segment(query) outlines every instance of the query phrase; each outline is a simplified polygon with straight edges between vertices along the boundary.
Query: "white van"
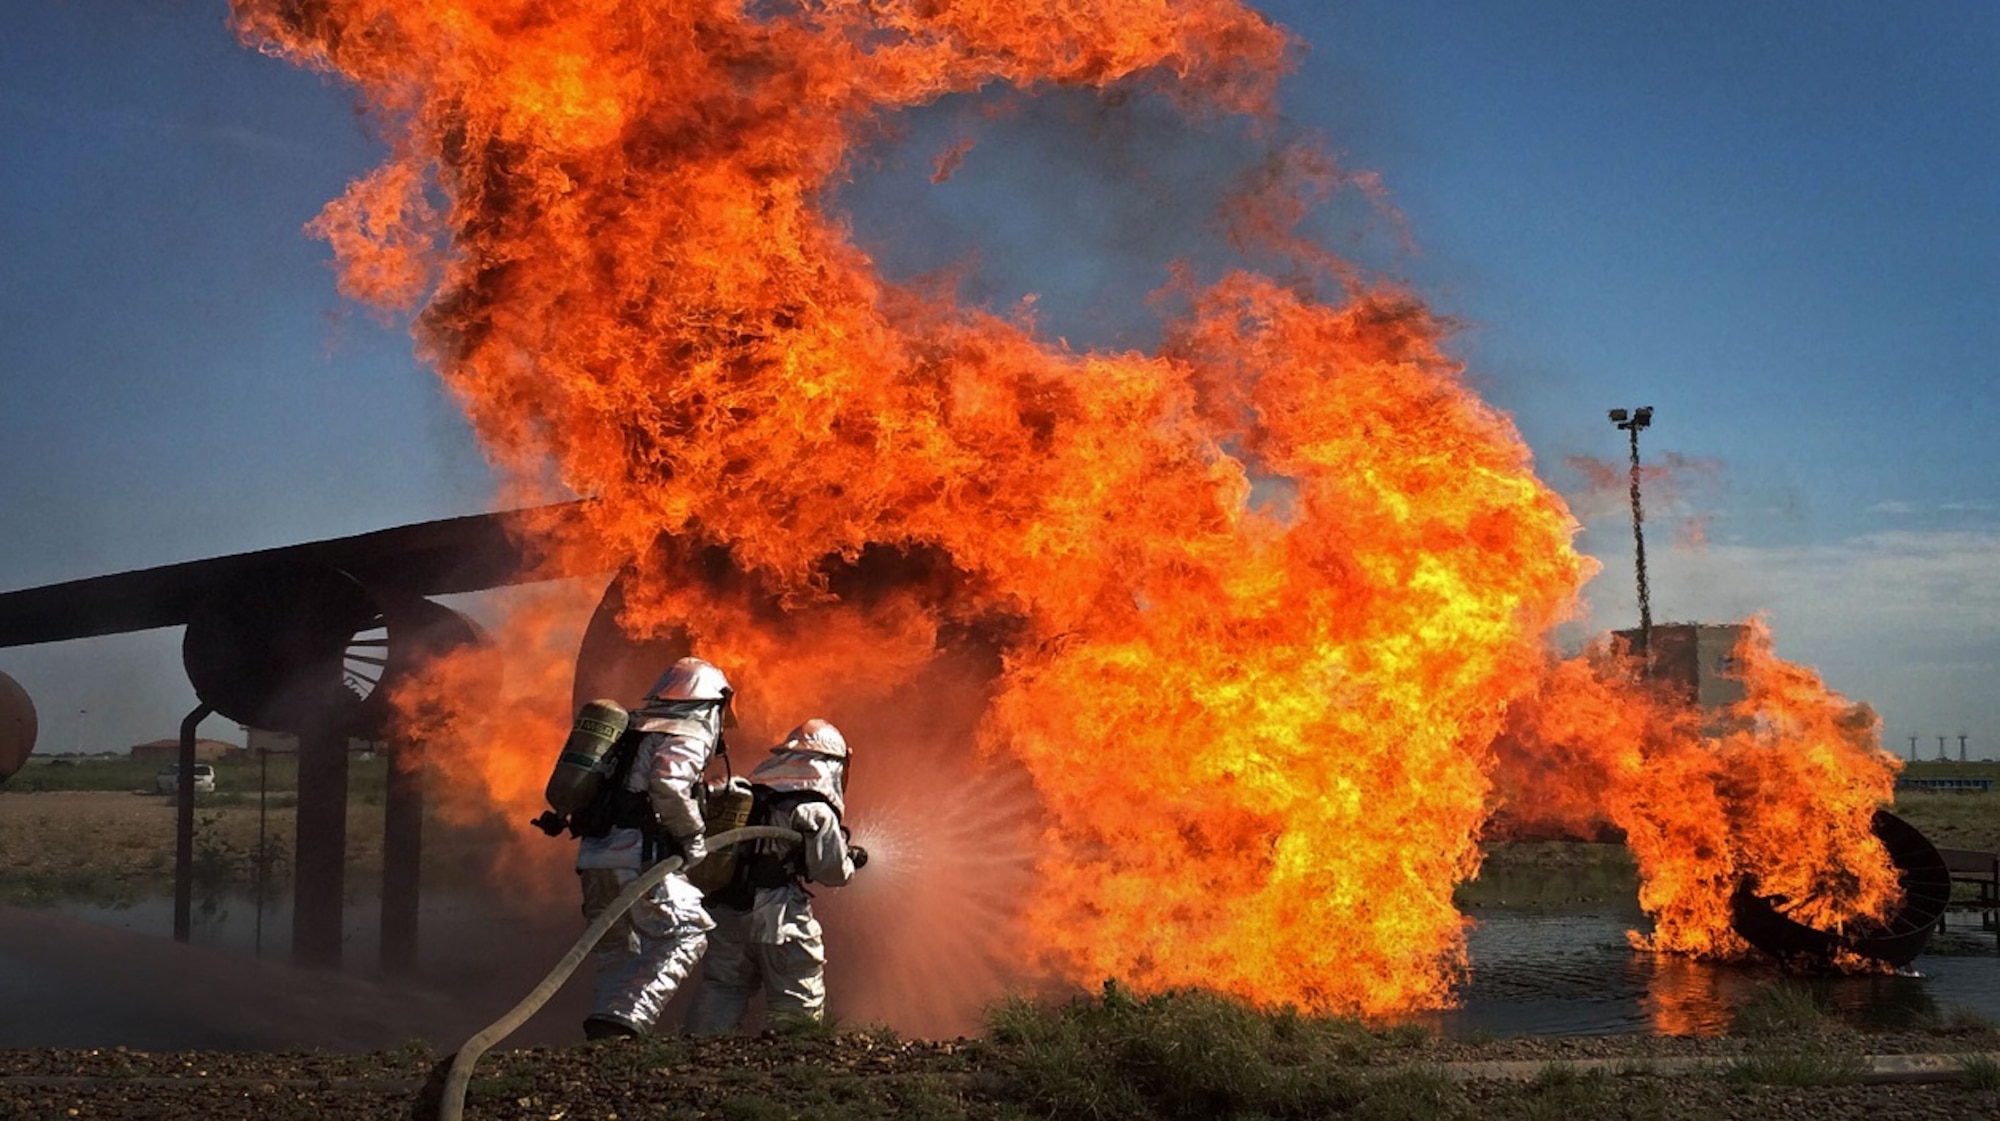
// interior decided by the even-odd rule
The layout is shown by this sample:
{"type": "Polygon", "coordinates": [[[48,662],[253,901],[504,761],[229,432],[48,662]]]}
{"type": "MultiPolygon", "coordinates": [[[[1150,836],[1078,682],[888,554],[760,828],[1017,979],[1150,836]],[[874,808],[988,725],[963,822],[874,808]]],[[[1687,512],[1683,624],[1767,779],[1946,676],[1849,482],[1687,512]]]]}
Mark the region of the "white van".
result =
{"type": "MultiPolygon", "coordinates": [[[[216,771],[210,763],[196,763],[193,768],[194,784],[193,790],[197,793],[214,793],[216,789],[216,771]]],[[[156,777],[156,790],[162,794],[172,794],[178,791],[178,764],[170,764],[159,772],[156,777]]]]}

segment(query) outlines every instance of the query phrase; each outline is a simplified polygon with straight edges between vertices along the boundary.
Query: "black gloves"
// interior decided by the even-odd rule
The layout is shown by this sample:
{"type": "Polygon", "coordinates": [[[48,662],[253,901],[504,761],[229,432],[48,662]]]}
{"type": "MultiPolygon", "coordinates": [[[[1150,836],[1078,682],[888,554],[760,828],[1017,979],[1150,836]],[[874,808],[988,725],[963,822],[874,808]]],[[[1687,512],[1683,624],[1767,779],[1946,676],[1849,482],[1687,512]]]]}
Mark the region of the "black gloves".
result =
{"type": "Polygon", "coordinates": [[[859,870],[865,866],[870,858],[866,849],[857,845],[849,845],[849,853],[854,869],[859,870]]]}

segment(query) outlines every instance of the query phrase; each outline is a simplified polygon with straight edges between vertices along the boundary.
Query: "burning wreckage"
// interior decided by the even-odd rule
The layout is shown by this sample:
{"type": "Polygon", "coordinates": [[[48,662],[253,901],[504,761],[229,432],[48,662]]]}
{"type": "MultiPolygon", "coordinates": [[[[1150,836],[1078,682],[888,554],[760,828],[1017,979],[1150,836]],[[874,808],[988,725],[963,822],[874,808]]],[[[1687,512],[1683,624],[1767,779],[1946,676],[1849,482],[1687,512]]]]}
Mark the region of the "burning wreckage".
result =
{"type": "MultiPolygon", "coordinates": [[[[1237,139],[1267,148],[1216,214],[1241,258],[1189,260],[1161,280],[1157,350],[1077,350],[1044,337],[1033,318],[967,305],[945,285],[884,276],[834,204],[858,163],[907,114],[963,108],[967,129],[1027,96],[1057,89],[1182,112],[1190,122],[1275,121],[1278,81],[1297,56],[1287,31],[1239,0],[1064,3],[1029,19],[1008,3],[633,6],[449,0],[232,0],[234,25],[247,45],[349,83],[385,139],[386,158],[316,220],[352,299],[413,315],[419,348],[465,411],[513,502],[580,496],[557,534],[527,518],[534,559],[496,583],[523,584],[486,633],[384,683],[389,726],[409,729],[409,765],[435,775],[440,813],[526,821],[539,811],[547,759],[583,698],[630,695],[665,647],[693,647],[740,679],[745,737],[772,737],[799,712],[823,713],[870,750],[850,803],[926,862],[877,941],[894,965],[856,982],[847,1014],[917,1031],[955,1026],[909,1011],[947,991],[973,1009],[1023,978],[1216,989],[1262,1004],[1371,1015],[1446,1005],[1466,967],[1465,921],[1451,898],[1503,821],[1545,836],[1621,835],[1640,868],[1644,950],[1718,958],[1808,952],[1845,965],[1907,961],[1932,900],[1927,857],[1887,815],[1895,767],[1872,716],[1777,654],[1761,624],[1745,625],[1730,657],[1741,696],[1715,710],[1691,703],[1604,642],[1569,657],[1552,650],[1596,565],[1573,546],[1577,525],[1508,417],[1478,398],[1445,344],[1450,325],[1400,285],[1375,281],[1302,235],[1298,217],[1334,190],[1369,184],[1311,145],[1250,126],[1237,139]],[[543,576],[624,571],[605,598],[543,576]]],[[[979,174],[981,151],[958,140],[934,162],[936,182],[979,174]]],[[[341,614],[272,601],[271,632],[341,614]]],[[[555,873],[559,856],[528,846],[519,859],[555,873]]]]}

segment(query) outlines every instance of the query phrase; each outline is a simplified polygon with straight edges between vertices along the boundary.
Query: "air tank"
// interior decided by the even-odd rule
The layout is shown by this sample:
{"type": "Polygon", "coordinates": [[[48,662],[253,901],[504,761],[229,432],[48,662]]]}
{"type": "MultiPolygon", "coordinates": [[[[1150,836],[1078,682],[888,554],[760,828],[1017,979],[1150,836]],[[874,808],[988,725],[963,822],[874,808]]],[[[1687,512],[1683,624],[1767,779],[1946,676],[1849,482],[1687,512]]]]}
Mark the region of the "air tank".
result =
{"type": "Polygon", "coordinates": [[[584,704],[578,712],[546,785],[545,796],[549,805],[560,814],[573,813],[589,805],[608,776],[611,765],[608,760],[612,748],[628,727],[629,713],[616,702],[600,698],[584,704]]]}
{"type": "MultiPolygon", "coordinates": [[[[704,805],[705,836],[712,837],[747,826],[753,808],[754,793],[747,780],[736,776],[718,788],[712,787],[705,792],[704,805]]],[[[732,878],[736,864],[737,851],[733,847],[713,852],[687,873],[689,881],[706,895],[726,887],[732,878]]]]}

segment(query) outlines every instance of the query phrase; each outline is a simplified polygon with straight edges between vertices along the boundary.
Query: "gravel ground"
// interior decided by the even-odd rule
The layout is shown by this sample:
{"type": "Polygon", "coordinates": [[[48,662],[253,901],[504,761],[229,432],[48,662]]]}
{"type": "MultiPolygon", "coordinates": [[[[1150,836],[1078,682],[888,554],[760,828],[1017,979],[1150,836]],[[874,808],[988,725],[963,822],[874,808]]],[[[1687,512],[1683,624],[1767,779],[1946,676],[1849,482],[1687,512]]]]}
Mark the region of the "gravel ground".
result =
{"type": "MultiPolygon", "coordinates": [[[[1010,1104],[1000,1055],[980,1041],[903,1041],[881,1034],[851,1033],[828,1039],[758,1037],[695,1041],[674,1039],[496,1051],[481,1058],[466,1103],[465,1118],[545,1121],[646,1119],[768,1121],[784,1118],[963,1118],[967,1121],[1049,1115],[1010,1104]]],[[[1374,1080],[1420,1075],[1431,1096],[1372,1103],[1369,1116],[1496,1118],[1794,1118],[1882,1121],[2000,1117],[2000,1091],[1966,1078],[1800,1086],[1762,1084],[1679,1067],[1680,1060],[1742,1058],[1760,1047],[1756,1040],[1592,1037],[1520,1039],[1477,1044],[1429,1039],[1388,1048],[1364,1072],[1374,1080]],[[1511,1062],[1513,1077],[1492,1077],[1511,1062]]],[[[435,1117],[445,1060],[415,1046],[360,1056],[110,1050],[16,1050],[0,1052],[0,1116],[11,1118],[243,1121],[294,1118],[315,1121],[435,1117]]],[[[1839,1053],[1897,1055],[1982,1051],[1996,1045],[1990,1031],[1951,1036],[1928,1034],[1842,1037],[1831,1044],[1839,1053]]]]}

